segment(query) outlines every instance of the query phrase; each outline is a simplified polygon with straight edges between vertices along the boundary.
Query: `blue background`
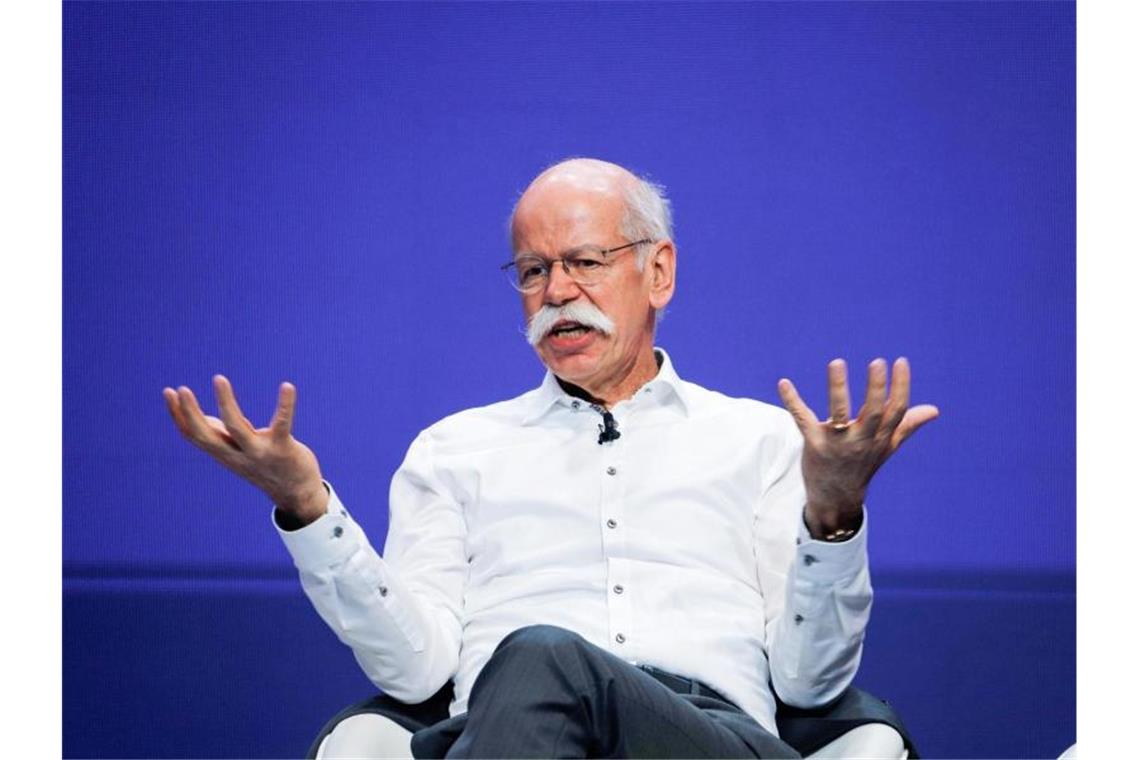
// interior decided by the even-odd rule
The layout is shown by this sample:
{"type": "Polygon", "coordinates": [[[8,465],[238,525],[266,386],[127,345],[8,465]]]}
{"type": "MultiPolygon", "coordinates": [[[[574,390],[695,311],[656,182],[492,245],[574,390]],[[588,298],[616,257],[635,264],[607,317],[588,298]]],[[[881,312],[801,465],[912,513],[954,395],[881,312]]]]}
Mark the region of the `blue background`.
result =
{"type": "Polygon", "coordinates": [[[160,400],[163,385],[190,384],[210,408],[209,376],[227,373],[254,423],[267,423],[281,379],[299,386],[296,430],[378,546],[385,535],[387,482],[416,432],[448,413],[515,395],[538,384],[544,371],[520,335],[521,307],[495,267],[510,256],[504,225],[513,200],[541,167],[572,154],[613,159],[666,185],[675,204],[679,289],[658,334],[683,377],[728,393],[777,402],[776,379],[791,376],[818,411],[824,409],[826,361],[846,356],[860,395],[866,361],[907,354],[914,370],[914,401],[938,403],[943,417],[917,434],[877,476],[869,496],[877,602],[860,683],[895,703],[927,756],[1054,757],[1075,739],[1075,26],[1073,3],[335,3],[66,3],[63,28],[64,388],[64,749],[67,756],[297,756],[326,717],[371,688],[306,603],[270,522],[267,499],[182,441],[160,400]]]}

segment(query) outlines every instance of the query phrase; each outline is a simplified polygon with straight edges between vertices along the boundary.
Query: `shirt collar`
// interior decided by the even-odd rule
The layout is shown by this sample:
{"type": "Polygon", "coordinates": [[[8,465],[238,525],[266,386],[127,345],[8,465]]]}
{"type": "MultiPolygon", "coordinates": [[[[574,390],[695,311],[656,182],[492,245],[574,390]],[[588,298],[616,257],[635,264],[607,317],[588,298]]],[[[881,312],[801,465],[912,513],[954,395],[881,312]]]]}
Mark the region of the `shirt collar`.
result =
{"type": "MultiPolygon", "coordinates": [[[[665,405],[675,403],[681,413],[687,416],[690,410],[683,381],[678,376],[668,355],[663,349],[655,346],[654,351],[660,362],[659,370],[656,376],[642,387],[635,395],[651,392],[657,394],[658,403],[665,405]]],[[[536,389],[522,421],[523,426],[536,423],[556,406],[564,406],[569,407],[576,403],[583,404],[581,400],[571,396],[562,389],[553,373],[548,370],[541,385],[536,389]]]]}

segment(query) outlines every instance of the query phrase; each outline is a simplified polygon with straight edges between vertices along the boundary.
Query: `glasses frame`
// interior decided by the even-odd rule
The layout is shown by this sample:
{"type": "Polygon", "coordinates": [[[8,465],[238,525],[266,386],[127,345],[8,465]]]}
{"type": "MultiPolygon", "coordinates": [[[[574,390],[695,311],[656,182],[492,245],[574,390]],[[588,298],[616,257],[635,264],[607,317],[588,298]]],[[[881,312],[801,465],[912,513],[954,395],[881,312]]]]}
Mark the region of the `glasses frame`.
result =
{"type": "MultiPolygon", "coordinates": [[[[564,272],[578,285],[586,285],[577,279],[567,263],[567,258],[573,259],[572,253],[548,260],[536,254],[527,254],[545,263],[545,274],[543,278],[538,280],[539,285],[526,289],[517,282],[517,276],[512,277],[510,271],[512,267],[517,268],[517,258],[500,266],[500,270],[505,274],[508,281],[516,291],[526,294],[532,294],[540,291],[549,280],[550,275],[556,263],[561,263],[564,272]]],[[[597,249],[596,253],[602,256],[607,269],[611,265],[610,254],[618,253],[654,241],[648,237],[640,240],[606,249],[597,249]]],[[[593,251],[591,246],[582,246],[574,251],[586,249],[593,251]]]]}

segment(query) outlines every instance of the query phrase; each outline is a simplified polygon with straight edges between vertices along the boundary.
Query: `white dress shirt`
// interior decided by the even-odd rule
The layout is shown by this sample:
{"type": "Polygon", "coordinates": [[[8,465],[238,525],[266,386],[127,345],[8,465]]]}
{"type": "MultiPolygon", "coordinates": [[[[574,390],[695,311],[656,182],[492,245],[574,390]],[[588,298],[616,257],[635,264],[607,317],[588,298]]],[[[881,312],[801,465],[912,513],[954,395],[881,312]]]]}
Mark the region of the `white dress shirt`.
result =
{"type": "Polygon", "coordinates": [[[811,540],[802,519],[805,496],[800,464],[802,436],[785,410],[755,400],[730,398],[680,379],[661,350],[658,376],[612,409],[621,438],[599,445],[600,412],[566,393],[549,372],[541,386],[514,399],[450,416],[420,433],[391,484],[389,533],[382,558],[332,491],[327,515],[296,531],[279,531],[298,568],[305,592],[375,685],[395,698],[412,703],[427,699],[451,678],[456,683],[452,714],[464,713],[473,682],[497,645],[509,632],[534,623],[561,626],[631,663],[649,665],[702,682],[718,690],[775,734],[775,705],[768,678],[783,701],[800,707],[822,704],[846,689],[858,666],[871,600],[864,525],[853,538],[837,544],[811,540]]]}

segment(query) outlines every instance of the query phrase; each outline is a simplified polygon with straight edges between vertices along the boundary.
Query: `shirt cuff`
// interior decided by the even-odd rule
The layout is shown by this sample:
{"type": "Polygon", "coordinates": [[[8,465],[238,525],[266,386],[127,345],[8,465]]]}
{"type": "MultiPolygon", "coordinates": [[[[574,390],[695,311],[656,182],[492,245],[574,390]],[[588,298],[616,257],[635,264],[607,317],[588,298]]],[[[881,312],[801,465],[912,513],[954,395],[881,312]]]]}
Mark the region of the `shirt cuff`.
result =
{"type": "Polygon", "coordinates": [[[329,500],[326,513],[312,523],[295,530],[284,530],[275,519],[276,507],[271,516],[273,524],[299,570],[317,570],[335,565],[347,559],[358,547],[359,537],[363,533],[349,515],[330,484],[323,481],[329,492],[329,500]]]}
{"type": "Polygon", "coordinates": [[[853,576],[867,565],[867,514],[864,507],[862,522],[858,531],[850,538],[843,541],[831,542],[814,539],[801,518],[796,552],[797,578],[810,583],[829,584],[853,576]]]}

